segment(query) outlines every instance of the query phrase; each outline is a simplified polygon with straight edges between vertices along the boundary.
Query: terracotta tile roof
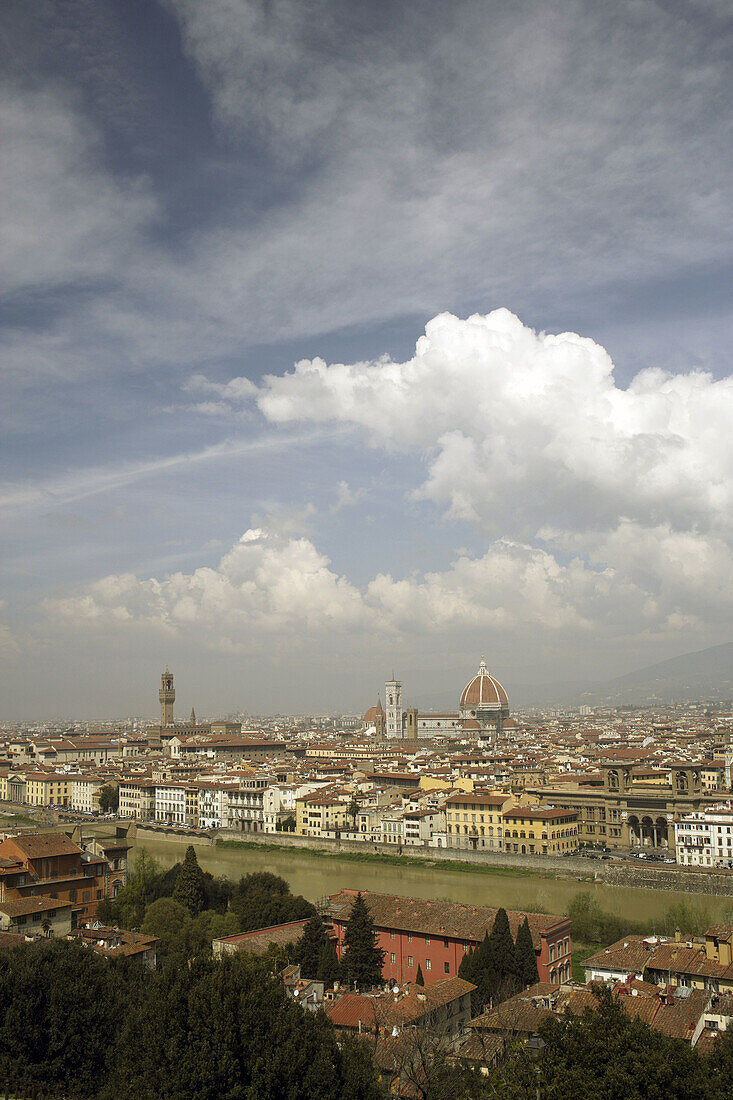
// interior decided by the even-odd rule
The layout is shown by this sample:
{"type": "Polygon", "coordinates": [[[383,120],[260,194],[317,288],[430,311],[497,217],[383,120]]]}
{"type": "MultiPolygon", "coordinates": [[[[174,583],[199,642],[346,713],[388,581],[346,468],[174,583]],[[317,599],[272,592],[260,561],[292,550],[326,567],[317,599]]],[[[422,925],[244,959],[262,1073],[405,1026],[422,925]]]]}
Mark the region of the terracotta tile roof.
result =
{"type": "Polygon", "coordinates": [[[541,1004],[537,1004],[533,998],[521,994],[503,1002],[494,1009],[484,1013],[472,1020],[469,1026],[473,1029],[483,1030],[504,1034],[534,1034],[544,1020],[552,1016],[554,1011],[541,1004]]]}
{"type": "Polygon", "coordinates": [[[309,919],[305,919],[237,934],[232,936],[219,938],[216,942],[233,946],[238,951],[243,951],[256,955],[265,955],[270,944],[283,945],[294,944],[300,937],[309,919]]]}
{"type": "Polygon", "coordinates": [[[475,989],[475,985],[457,977],[441,979],[424,987],[410,984],[405,992],[397,995],[381,990],[366,994],[360,994],[348,992],[326,1006],[326,1013],[336,1027],[358,1029],[360,1021],[362,1028],[404,1026],[413,1024],[436,1009],[454,1002],[475,989]]]}
{"type": "Polygon", "coordinates": [[[34,897],[12,899],[0,903],[0,911],[11,917],[72,908],[72,903],[40,896],[34,897]]]}
{"type": "Polygon", "coordinates": [[[75,854],[80,854],[81,849],[75,844],[63,832],[49,832],[45,833],[19,834],[8,838],[2,844],[11,844],[23,852],[27,859],[75,854]]]}
{"type": "Polygon", "coordinates": [[[583,964],[587,968],[602,969],[643,973],[644,969],[651,959],[651,949],[645,945],[644,938],[640,936],[629,936],[587,958],[583,964]]]}
{"type": "MultiPolygon", "coordinates": [[[[498,910],[494,908],[376,893],[362,890],[362,895],[378,928],[395,929],[476,942],[483,939],[485,932],[491,930],[498,910]]],[[[527,916],[535,949],[541,947],[541,933],[568,923],[567,918],[553,915],[507,911],[510,929],[514,937],[527,916]]],[[[328,915],[337,920],[347,920],[356,896],[356,891],[343,890],[329,898],[328,915]]]]}

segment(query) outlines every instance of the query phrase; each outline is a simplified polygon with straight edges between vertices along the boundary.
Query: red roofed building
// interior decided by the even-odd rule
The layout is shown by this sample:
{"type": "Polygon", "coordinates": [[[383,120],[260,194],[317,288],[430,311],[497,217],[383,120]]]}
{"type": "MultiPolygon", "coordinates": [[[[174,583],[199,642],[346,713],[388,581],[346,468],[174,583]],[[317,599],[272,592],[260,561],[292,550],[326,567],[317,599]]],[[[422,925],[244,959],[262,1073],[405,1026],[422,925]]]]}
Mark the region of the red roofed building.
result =
{"type": "MultiPolygon", "coordinates": [[[[378,933],[379,946],[385,953],[383,978],[402,984],[414,980],[419,965],[427,984],[442,978],[456,976],[464,955],[479,944],[487,931],[491,931],[498,910],[494,908],[384,894],[367,891],[362,893],[378,933]]],[[[527,916],[534,945],[540,980],[556,984],[569,980],[572,968],[570,922],[567,917],[508,911],[510,930],[515,939],[520,925],[527,916]]],[[[324,914],[333,924],[338,956],[342,956],[346,927],[357,891],[345,889],[330,897],[324,914]]]]}

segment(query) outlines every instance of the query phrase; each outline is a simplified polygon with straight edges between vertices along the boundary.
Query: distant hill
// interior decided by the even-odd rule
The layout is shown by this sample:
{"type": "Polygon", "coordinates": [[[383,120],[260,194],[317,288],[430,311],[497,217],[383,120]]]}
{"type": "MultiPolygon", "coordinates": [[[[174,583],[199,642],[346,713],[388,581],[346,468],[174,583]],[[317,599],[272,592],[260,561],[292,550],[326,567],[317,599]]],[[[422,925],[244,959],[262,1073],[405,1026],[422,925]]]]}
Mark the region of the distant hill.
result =
{"type": "MultiPolygon", "coordinates": [[[[576,681],[545,684],[527,684],[513,683],[508,679],[504,682],[511,705],[517,707],[570,706],[582,704],[639,705],[656,702],[675,703],[733,700],[733,642],[675,657],[606,681],[576,681]]],[[[424,710],[456,710],[458,701],[456,693],[441,692],[422,696],[417,704],[424,710]]]]}
{"type": "Polygon", "coordinates": [[[628,703],[640,701],[688,702],[727,699],[733,698],[733,642],[679,656],[613,679],[595,689],[605,697],[628,703]]]}

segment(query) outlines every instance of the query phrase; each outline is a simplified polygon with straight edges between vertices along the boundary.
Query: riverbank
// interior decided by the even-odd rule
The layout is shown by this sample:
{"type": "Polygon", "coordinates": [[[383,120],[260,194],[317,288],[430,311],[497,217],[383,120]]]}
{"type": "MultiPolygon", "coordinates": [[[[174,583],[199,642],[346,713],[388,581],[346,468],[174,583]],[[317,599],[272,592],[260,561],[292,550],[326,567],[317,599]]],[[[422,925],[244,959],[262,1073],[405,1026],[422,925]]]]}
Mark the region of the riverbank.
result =
{"type": "MultiPolygon", "coordinates": [[[[393,866],[410,866],[445,869],[472,874],[506,875],[512,877],[519,875],[526,875],[535,878],[547,878],[554,879],[561,877],[557,872],[541,871],[532,868],[502,867],[485,862],[480,864],[453,859],[446,859],[439,862],[426,856],[417,856],[410,854],[397,855],[392,852],[352,851],[333,852],[319,848],[312,848],[308,853],[312,858],[337,859],[341,862],[374,863],[393,866]]],[[[283,851],[283,846],[277,843],[214,839],[214,846],[218,849],[229,849],[234,850],[250,848],[260,850],[283,851]]],[[[593,881],[593,876],[589,875],[587,881],[593,881]]]]}
{"type": "Polygon", "coordinates": [[[236,880],[253,871],[270,871],[288,880],[293,891],[316,903],[346,887],[437,900],[444,900],[564,915],[576,894],[587,892],[601,909],[642,923],[650,931],[661,931],[672,906],[694,910],[697,925],[707,919],[712,923],[729,921],[733,907],[732,898],[711,896],[693,899],[688,892],[610,884],[603,879],[538,873],[471,864],[452,866],[449,860],[434,862],[409,856],[410,862],[392,853],[389,861],[380,857],[352,859],[345,853],[322,852],[272,843],[272,837],[263,836],[263,844],[249,840],[219,845],[183,834],[168,838],[139,828],[134,842],[136,852],[143,847],[166,867],[182,859],[186,846],[193,843],[201,866],[216,876],[236,880]]]}

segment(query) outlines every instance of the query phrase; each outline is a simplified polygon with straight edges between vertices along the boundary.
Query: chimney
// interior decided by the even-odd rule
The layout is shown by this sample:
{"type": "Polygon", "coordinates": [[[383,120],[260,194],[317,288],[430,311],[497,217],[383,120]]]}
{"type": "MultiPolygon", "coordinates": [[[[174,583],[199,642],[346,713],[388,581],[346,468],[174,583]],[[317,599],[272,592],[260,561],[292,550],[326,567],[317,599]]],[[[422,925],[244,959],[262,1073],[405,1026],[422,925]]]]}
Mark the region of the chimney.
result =
{"type": "Polygon", "coordinates": [[[675,930],[674,936],[676,944],[681,942],[681,931],[679,927],[678,926],[675,930]]]}

